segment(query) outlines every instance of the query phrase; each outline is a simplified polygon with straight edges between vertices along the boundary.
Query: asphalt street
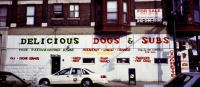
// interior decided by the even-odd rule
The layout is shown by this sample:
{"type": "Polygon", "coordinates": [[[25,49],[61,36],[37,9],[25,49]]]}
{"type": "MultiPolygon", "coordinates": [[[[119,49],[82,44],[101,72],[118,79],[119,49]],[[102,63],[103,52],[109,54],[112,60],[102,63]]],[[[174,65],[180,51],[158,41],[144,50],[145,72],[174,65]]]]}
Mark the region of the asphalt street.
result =
{"type": "MultiPolygon", "coordinates": [[[[128,81],[127,82],[123,81],[113,82],[114,81],[109,81],[108,84],[103,85],[99,84],[93,84],[93,86],[91,87],[143,87],[144,84],[164,84],[164,82],[149,82],[137,81],[136,84],[134,82],[130,82],[130,85],[128,81]]],[[[51,85],[51,87],[81,87],[81,85],[51,85]]]]}

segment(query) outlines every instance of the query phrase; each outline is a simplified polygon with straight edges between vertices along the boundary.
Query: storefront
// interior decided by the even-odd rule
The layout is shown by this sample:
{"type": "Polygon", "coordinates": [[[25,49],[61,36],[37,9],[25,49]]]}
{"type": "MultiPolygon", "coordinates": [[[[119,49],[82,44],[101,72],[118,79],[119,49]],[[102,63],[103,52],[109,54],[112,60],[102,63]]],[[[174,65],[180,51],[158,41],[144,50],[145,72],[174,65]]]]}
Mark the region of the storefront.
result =
{"type": "MultiPolygon", "coordinates": [[[[136,72],[136,81],[167,81],[175,75],[173,45],[173,38],[166,34],[131,34],[129,35],[9,35],[8,38],[7,50],[6,65],[6,71],[10,71],[14,73],[27,80],[30,80],[37,76],[45,75],[53,73],[61,69],[69,67],[81,67],[90,69],[98,73],[105,73],[109,80],[115,80],[128,81],[128,68],[135,68],[136,72]]],[[[177,53],[180,55],[182,68],[182,72],[186,72],[189,71],[188,56],[188,51],[187,50],[177,53]]]]}

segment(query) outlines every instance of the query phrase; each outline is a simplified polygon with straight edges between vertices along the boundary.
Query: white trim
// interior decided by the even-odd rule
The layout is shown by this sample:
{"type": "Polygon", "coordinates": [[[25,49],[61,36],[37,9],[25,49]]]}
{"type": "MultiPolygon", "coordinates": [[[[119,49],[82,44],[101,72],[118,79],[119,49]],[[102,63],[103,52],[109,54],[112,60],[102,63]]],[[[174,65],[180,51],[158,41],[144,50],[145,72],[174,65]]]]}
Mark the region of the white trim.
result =
{"type": "Polygon", "coordinates": [[[136,22],[130,22],[131,27],[132,26],[136,26],[136,22]]]}
{"type": "Polygon", "coordinates": [[[12,3],[12,1],[0,1],[1,6],[2,5],[6,4],[7,5],[11,5],[12,3]]]}
{"type": "Polygon", "coordinates": [[[90,24],[91,26],[95,26],[95,22],[91,22],[90,24]]]}
{"type": "Polygon", "coordinates": [[[69,20],[80,20],[80,18],[66,18],[69,20]]]}
{"type": "Polygon", "coordinates": [[[18,25],[16,23],[12,23],[11,22],[10,27],[16,27],[18,25]]]}
{"type": "Polygon", "coordinates": [[[47,23],[42,23],[41,26],[43,27],[47,27],[47,23]]]}
{"type": "Polygon", "coordinates": [[[64,20],[64,18],[51,18],[51,20],[64,20]]]}
{"type": "Polygon", "coordinates": [[[43,4],[43,1],[41,0],[37,0],[33,1],[18,1],[18,4],[43,4]]]}

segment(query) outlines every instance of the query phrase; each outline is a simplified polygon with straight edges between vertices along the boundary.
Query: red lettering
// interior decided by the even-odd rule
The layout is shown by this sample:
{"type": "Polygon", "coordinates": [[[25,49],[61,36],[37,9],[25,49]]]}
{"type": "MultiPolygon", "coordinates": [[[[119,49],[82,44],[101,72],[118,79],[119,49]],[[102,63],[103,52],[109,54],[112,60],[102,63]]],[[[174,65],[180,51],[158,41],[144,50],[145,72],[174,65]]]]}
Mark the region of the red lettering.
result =
{"type": "Polygon", "coordinates": [[[15,57],[10,57],[10,60],[15,60],[15,57]]]}
{"type": "Polygon", "coordinates": [[[154,39],[156,38],[149,38],[149,41],[152,45],[154,43],[154,39]]]}
{"type": "Polygon", "coordinates": [[[176,74],[171,74],[171,77],[174,77],[175,75],[176,74]]]}
{"type": "Polygon", "coordinates": [[[29,58],[27,57],[19,57],[19,60],[27,60],[29,58]]]}
{"type": "Polygon", "coordinates": [[[149,38],[145,37],[142,37],[143,42],[142,40],[142,42],[143,44],[147,44],[148,43],[147,39],[149,38]]]}
{"type": "Polygon", "coordinates": [[[164,42],[162,43],[168,44],[169,42],[169,38],[168,37],[164,37],[164,42]]]}
{"type": "Polygon", "coordinates": [[[163,43],[162,42],[160,37],[157,37],[156,39],[156,43],[159,44],[163,43]]]}
{"type": "Polygon", "coordinates": [[[161,44],[163,41],[163,43],[168,44],[169,42],[169,38],[168,37],[164,37],[163,39],[159,37],[153,38],[155,37],[148,37],[150,38],[146,37],[142,37],[142,43],[145,44],[149,43],[154,44],[154,43],[159,44],[161,44]]]}
{"type": "Polygon", "coordinates": [[[106,39],[105,38],[101,38],[100,41],[103,45],[104,44],[106,43],[106,39]]]}
{"type": "Polygon", "coordinates": [[[119,44],[120,39],[118,38],[114,38],[114,42],[115,44],[119,44]]]}
{"type": "Polygon", "coordinates": [[[106,38],[108,39],[104,38],[93,38],[93,44],[98,44],[100,42],[102,44],[106,44],[106,43],[110,44],[115,43],[115,44],[119,44],[119,40],[121,39],[117,38],[113,38],[115,39],[111,38],[106,38]]]}
{"type": "Polygon", "coordinates": [[[143,62],[149,62],[150,64],[151,60],[149,59],[144,59],[143,62]]]}
{"type": "Polygon", "coordinates": [[[113,40],[112,38],[108,38],[107,40],[108,44],[112,44],[113,40]]]}
{"type": "Polygon", "coordinates": [[[97,38],[93,38],[93,42],[94,40],[93,44],[98,44],[99,43],[99,39],[97,38]]]}
{"type": "Polygon", "coordinates": [[[39,57],[29,57],[29,60],[39,60],[39,57]]]}

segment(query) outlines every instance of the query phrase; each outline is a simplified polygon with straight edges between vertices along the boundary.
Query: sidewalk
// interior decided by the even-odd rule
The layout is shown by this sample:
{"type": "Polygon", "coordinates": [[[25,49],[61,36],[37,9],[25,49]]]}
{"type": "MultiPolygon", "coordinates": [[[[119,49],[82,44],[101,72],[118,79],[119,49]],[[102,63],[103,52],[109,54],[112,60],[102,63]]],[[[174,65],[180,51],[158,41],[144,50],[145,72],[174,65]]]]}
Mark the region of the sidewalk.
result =
{"type": "Polygon", "coordinates": [[[132,81],[131,80],[130,85],[128,81],[126,82],[122,81],[112,82],[114,81],[109,81],[108,84],[104,85],[104,87],[143,87],[144,84],[164,84],[164,82],[149,82],[137,81],[135,86],[134,81],[132,81]]]}

